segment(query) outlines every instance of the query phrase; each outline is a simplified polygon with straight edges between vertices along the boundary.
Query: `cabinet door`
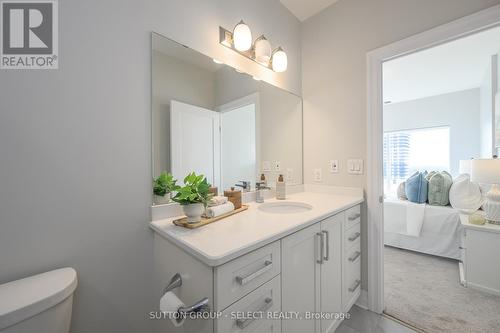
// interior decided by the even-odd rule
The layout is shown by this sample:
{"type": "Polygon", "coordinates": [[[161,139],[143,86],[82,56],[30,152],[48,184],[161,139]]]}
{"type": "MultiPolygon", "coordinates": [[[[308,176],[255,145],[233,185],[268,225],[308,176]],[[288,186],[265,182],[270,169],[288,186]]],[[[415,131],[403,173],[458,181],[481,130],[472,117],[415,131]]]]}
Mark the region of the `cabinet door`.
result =
{"type": "Polygon", "coordinates": [[[320,333],[320,326],[318,320],[313,320],[305,319],[306,313],[319,312],[320,306],[320,266],[317,262],[321,257],[319,249],[321,233],[320,224],[318,223],[312,226],[291,235],[282,240],[282,312],[299,312],[299,316],[302,316],[302,320],[282,320],[282,332],[287,333],[320,333]]]}
{"type": "Polygon", "coordinates": [[[321,312],[327,314],[327,319],[321,319],[321,333],[330,333],[334,331],[338,324],[338,316],[334,315],[342,313],[342,272],[341,268],[342,264],[342,225],[344,217],[344,213],[340,213],[321,222],[321,231],[324,237],[325,245],[323,263],[321,266],[321,312]]]}

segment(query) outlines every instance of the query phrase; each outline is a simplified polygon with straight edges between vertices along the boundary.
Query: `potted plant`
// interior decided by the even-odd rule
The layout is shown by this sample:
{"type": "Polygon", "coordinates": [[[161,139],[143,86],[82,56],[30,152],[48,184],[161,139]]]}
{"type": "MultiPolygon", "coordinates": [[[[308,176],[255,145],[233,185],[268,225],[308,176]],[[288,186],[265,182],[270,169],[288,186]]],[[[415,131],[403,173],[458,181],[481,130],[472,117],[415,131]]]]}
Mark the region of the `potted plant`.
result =
{"type": "Polygon", "coordinates": [[[176,191],[180,187],[176,184],[177,180],[174,179],[172,174],[164,172],[162,172],[158,178],[154,179],[153,184],[153,192],[155,196],[155,204],[166,204],[170,202],[172,192],[176,191]]]}
{"type": "Polygon", "coordinates": [[[201,221],[201,217],[211,196],[209,193],[210,186],[205,176],[201,175],[197,175],[192,171],[184,180],[184,186],[177,189],[177,194],[171,199],[181,205],[189,223],[195,223],[201,221]]]}

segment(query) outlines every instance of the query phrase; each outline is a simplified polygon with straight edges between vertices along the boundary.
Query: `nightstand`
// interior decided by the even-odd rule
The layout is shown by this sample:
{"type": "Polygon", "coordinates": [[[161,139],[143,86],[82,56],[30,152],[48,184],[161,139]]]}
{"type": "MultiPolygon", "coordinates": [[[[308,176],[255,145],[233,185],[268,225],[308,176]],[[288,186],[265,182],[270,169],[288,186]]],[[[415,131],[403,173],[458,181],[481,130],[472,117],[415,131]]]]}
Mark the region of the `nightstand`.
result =
{"type": "Polygon", "coordinates": [[[500,296],[500,225],[487,224],[481,225],[470,224],[468,221],[468,215],[460,214],[460,220],[463,227],[462,247],[461,245],[465,287],[467,287],[500,296]]]}

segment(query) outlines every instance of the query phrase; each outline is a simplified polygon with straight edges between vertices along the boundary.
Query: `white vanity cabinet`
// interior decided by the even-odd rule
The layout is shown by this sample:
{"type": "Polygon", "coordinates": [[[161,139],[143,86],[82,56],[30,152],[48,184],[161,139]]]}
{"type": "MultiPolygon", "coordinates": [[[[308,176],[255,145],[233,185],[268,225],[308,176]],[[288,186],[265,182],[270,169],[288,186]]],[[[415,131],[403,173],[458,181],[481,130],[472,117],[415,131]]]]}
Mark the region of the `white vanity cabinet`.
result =
{"type": "Polygon", "coordinates": [[[343,244],[346,233],[342,230],[350,230],[357,225],[349,222],[346,213],[342,212],[285,238],[282,241],[282,311],[287,312],[300,312],[304,317],[307,313],[312,314],[311,318],[304,320],[286,320],[282,322],[283,332],[290,333],[312,332],[317,333],[329,333],[334,331],[341,321],[339,315],[344,311],[348,311],[359,296],[359,287],[353,292],[343,294],[343,291],[352,289],[351,279],[358,281],[360,277],[360,271],[353,270],[352,266],[359,263],[359,256],[352,262],[349,258],[351,248],[350,244],[343,244]],[[318,316],[315,320],[314,314],[318,316]]]}
{"type": "Polygon", "coordinates": [[[360,294],[360,207],[357,205],[285,236],[257,249],[217,266],[208,265],[190,255],[186,250],[155,233],[155,288],[159,299],[165,286],[173,275],[180,273],[183,280],[182,285],[173,292],[186,304],[192,305],[204,297],[208,297],[211,311],[222,313],[220,318],[208,320],[196,320],[188,319],[182,327],[176,327],[168,320],[157,320],[155,332],[190,333],[264,333],[329,333],[334,332],[342,320],[339,315],[348,311],[360,294]],[[291,319],[269,318],[267,312],[282,314],[299,313],[300,319],[295,318],[291,319]],[[237,314],[261,312],[265,314],[263,318],[249,318],[237,314]]]}

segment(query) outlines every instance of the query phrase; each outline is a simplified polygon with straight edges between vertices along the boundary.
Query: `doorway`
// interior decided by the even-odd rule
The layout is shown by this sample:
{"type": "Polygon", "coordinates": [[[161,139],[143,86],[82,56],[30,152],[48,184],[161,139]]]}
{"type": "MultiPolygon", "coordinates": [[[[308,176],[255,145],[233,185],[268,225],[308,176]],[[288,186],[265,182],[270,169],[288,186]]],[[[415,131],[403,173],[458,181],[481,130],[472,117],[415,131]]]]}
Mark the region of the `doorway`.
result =
{"type": "Polygon", "coordinates": [[[383,209],[384,205],[383,152],[383,64],[388,61],[442,44],[463,37],[500,25],[500,6],[496,6],[423,33],[373,51],[367,54],[368,74],[367,78],[368,98],[367,112],[368,152],[367,212],[368,220],[368,251],[370,255],[368,263],[368,309],[381,314],[385,310],[384,300],[384,216],[383,209]]]}

